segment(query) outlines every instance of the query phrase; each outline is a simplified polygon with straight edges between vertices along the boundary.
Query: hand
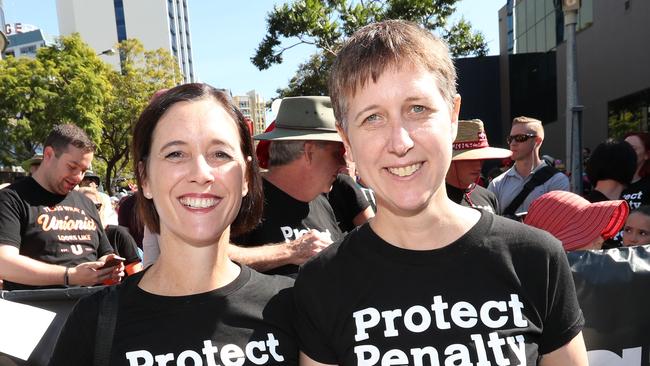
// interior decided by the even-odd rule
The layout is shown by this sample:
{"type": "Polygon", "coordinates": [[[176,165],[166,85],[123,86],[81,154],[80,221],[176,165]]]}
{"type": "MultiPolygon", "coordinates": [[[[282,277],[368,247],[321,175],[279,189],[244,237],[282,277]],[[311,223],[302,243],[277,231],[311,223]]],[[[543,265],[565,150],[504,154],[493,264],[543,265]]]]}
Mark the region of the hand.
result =
{"type": "Polygon", "coordinates": [[[289,247],[291,251],[292,264],[301,265],[307,261],[310,258],[317,254],[332,243],[331,237],[329,233],[324,233],[313,229],[299,238],[289,243],[289,247]]]}
{"type": "Polygon", "coordinates": [[[94,262],[89,262],[83,263],[69,270],[69,282],[71,285],[92,286],[101,283],[106,280],[119,281],[124,275],[124,266],[122,262],[116,266],[100,269],[108,260],[113,258],[116,254],[109,254],[94,262]]]}

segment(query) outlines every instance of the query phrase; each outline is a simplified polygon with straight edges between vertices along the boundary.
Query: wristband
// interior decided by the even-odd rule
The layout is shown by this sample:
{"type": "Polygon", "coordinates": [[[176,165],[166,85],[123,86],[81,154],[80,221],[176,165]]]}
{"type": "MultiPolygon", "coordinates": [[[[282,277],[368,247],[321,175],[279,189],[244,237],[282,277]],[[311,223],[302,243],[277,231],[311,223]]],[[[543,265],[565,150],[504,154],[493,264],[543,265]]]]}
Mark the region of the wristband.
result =
{"type": "Polygon", "coordinates": [[[64,277],[64,286],[69,286],[69,267],[67,267],[65,268],[64,277]]]}

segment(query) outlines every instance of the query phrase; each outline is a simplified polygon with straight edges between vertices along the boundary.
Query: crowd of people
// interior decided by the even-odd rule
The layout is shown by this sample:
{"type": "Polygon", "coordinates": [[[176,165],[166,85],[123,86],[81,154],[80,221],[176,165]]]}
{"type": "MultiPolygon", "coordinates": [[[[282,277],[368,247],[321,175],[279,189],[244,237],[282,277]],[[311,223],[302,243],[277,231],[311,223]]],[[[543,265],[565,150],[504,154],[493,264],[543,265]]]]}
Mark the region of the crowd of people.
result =
{"type": "Polygon", "coordinates": [[[32,175],[0,190],[0,276],[6,290],[114,284],[78,302],[61,334],[50,365],[145,365],[175,363],[257,365],[494,364],[587,365],[587,357],[581,330],[584,325],[565,251],[650,244],[650,134],[635,131],[620,141],[608,140],[597,146],[585,164],[592,190],[583,197],[569,191],[569,178],[539,154],[545,137],[542,121],[529,117],[515,117],[507,139],[508,149],[490,146],[482,120],[458,120],[461,99],[456,90],[456,72],[445,43],[413,23],[391,20],[371,24],[353,34],[336,57],[329,80],[330,96],[303,96],[282,99],[275,122],[253,142],[243,116],[224,93],[206,84],[185,84],[155,94],[133,129],[132,153],[137,189],[116,205],[100,188],[100,178],[89,171],[95,146],[81,129],[73,125],[56,126],[43,144],[43,154],[26,163],[32,175]],[[514,164],[491,180],[483,178],[484,161],[510,159],[514,164]]]}

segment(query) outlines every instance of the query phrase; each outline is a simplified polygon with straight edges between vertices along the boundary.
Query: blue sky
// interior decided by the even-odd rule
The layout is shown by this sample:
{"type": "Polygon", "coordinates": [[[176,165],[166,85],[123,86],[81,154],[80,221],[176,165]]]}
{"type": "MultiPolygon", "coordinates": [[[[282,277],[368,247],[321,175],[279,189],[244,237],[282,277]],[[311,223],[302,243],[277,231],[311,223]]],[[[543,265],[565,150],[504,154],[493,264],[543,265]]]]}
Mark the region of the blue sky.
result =
{"type": "MultiPolygon", "coordinates": [[[[241,95],[255,88],[266,100],[276,96],[275,90],[280,87],[285,87],[300,63],[305,61],[314,49],[306,46],[295,47],[285,53],[283,64],[273,66],[269,69],[260,72],[249,60],[266,33],[266,14],[272,10],[274,4],[285,3],[280,0],[257,0],[253,3],[237,1],[189,0],[191,31],[195,72],[200,80],[220,88],[230,89],[234,95],[241,95]]],[[[4,0],[4,10],[7,23],[25,23],[37,26],[49,34],[55,36],[59,35],[55,0],[4,0]]],[[[505,0],[460,0],[455,17],[462,16],[484,34],[489,44],[490,54],[498,54],[498,9],[505,5],[505,0]]]]}

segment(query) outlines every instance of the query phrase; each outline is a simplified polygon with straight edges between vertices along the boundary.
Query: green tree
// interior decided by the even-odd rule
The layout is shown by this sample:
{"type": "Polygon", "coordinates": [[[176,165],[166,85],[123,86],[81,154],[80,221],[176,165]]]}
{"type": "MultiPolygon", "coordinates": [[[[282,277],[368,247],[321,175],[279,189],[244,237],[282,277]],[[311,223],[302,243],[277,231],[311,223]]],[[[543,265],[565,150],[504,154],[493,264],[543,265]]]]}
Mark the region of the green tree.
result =
{"type": "Polygon", "coordinates": [[[370,23],[387,19],[403,19],[415,22],[437,34],[447,41],[453,56],[458,57],[473,55],[481,56],[487,54],[487,45],[482,34],[472,30],[471,25],[462,18],[454,24],[448,24],[448,18],[455,12],[455,4],[460,0],[368,0],[364,1],[338,0],[299,0],[275,6],[273,11],[267,15],[267,33],[255,52],[251,60],[258,69],[263,70],[283,61],[283,53],[291,48],[305,44],[315,46],[319,51],[305,63],[300,65],[296,75],[291,79],[287,88],[276,90],[281,97],[307,94],[318,95],[327,95],[326,81],[330,66],[341,44],[355,31],[361,27],[370,23]],[[291,45],[283,46],[283,41],[295,40],[291,45]]]}
{"type": "Polygon", "coordinates": [[[0,61],[0,131],[3,137],[0,141],[0,163],[7,165],[18,165],[21,161],[31,157],[43,142],[54,124],[73,123],[85,129],[91,138],[97,142],[101,133],[104,108],[111,96],[111,86],[108,79],[108,67],[96,55],[76,34],[68,37],[61,37],[55,45],[39,49],[35,59],[9,57],[0,61]]]}
{"type": "Polygon", "coordinates": [[[113,96],[106,105],[101,134],[101,140],[96,156],[98,163],[98,171],[104,179],[104,187],[112,194],[112,183],[116,177],[132,175],[132,171],[130,163],[130,147],[132,135],[132,129],[142,111],[155,91],[165,88],[169,88],[182,81],[182,75],[175,59],[168,51],[162,49],[154,50],[145,50],[141,42],[134,39],[128,39],[117,46],[121,59],[121,71],[114,70],[109,75],[109,80],[113,87],[112,92],[113,96]]]}

